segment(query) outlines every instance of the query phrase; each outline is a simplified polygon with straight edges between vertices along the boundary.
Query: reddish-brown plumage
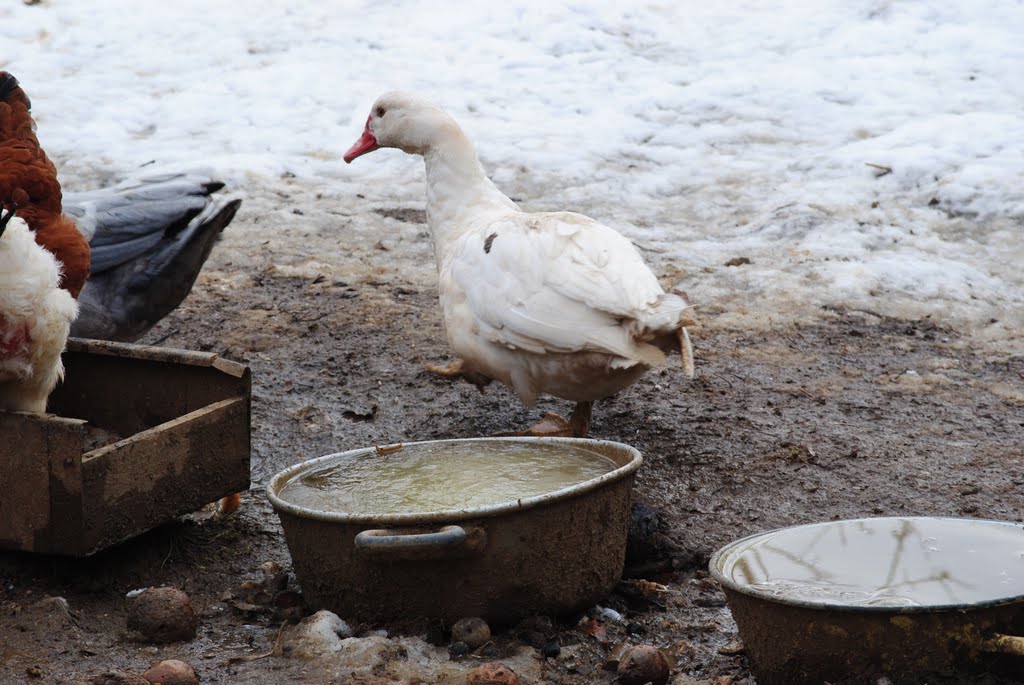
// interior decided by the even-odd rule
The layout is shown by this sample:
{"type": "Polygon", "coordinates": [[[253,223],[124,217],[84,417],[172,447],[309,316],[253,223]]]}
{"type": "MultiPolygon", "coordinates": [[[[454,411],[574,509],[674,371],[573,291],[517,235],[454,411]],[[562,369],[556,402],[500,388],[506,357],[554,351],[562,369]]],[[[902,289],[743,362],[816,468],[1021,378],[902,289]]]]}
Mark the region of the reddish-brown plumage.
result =
{"type": "Polygon", "coordinates": [[[54,254],[63,266],[61,285],[76,298],[89,275],[89,244],[72,221],[62,213],[62,194],[55,167],[39,146],[30,112],[30,101],[13,76],[0,71],[0,159],[4,160],[0,172],[0,204],[16,213],[34,232],[36,242],[54,254]]]}

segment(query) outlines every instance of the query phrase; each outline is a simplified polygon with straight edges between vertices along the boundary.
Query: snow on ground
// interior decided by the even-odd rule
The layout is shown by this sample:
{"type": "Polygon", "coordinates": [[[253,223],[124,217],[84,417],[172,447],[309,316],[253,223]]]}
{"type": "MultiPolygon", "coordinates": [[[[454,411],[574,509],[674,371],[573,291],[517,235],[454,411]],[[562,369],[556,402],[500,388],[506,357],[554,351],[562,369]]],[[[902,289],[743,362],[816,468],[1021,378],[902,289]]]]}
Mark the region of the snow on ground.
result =
{"type": "Polygon", "coordinates": [[[823,305],[837,304],[900,316],[936,315],[1010,351],[1020,351],[1015,332],[1024,321],[1024,43],[1024,4],[1012,0],[830,1],[644,2],[338,2],[194,0],[135,4],[117,0],[46,0],[32,7],[12,1],[0,7],[0,66],[16,74],[32,97],[40,136],[69,188],[84,188],[157,167],[214,167],[241,192],[269,207],[281,178],[315,192],[328,188],[354,212],[360,203],[422,206],[422,163],[395,151],[382,151],[346,167],[339,156],[357,137],[374,96],[392,87],[421,91],[446,106],[467,129],[497,184],[528,209],[575,209],[618,227],[642,247],[658,272],[676,281],[722,325],[751,325],[818,316],[823,305]],[[751,264],[724,266],[740,256],[751,264]]]}

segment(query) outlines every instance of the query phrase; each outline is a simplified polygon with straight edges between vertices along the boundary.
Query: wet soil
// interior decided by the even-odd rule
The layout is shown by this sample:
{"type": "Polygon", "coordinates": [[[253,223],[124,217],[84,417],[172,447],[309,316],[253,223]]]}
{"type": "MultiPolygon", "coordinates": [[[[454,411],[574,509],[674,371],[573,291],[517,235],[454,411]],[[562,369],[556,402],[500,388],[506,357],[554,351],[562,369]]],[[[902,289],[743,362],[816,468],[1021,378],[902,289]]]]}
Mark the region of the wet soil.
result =
{"type": "MultiPolygon", "coordinates": [[[[249,204],[232,224],[186,303],[142,342],[209,351],[250,364],[253,372],[252,490],[244,496],[242,511],[228,518],[175,521],[116,548],[83,560],[0,552],[0,683],[76,683],[113,670],[140,672],[156,661],[173,657],[191,663],[205,683],[461,683],[476,657],[449,663],[446,643],[425,655],[400,643],[363,670],[330,659],[304,660],[279,655],[252,658],[271,651],[286,615],[239,589],[243,581],[258,581],[265,561],[292,567],[282,531],[262,489],[275,472],[298,461],[343,449],[408,440],[479,436],[527,426],[546,410],[568,413],[568,403],[550,400],[527,410],[506,389],[493,385],[484,392],[428,374],[423,365],[447,362],[447,345],[438,312],[432,262],[418,209],[393,208],[342,219],[346,235],[317,232],[288,241],[266,228],[276,222],[249,204]],[[172,584],[189,592],[202,620],[196,640],[167,645],[149,645],[126,631],[125,593],[137,588],[172,584]],[[391,234],[375,237],[373,222],[387,221],[391,234]]],[[[698,376],[688,381],[674,362],[649,374],[621,395],[596,405],[591,437],[629,442],[645,454],[634,496],[654,509],[647,542],[634,546],[630,574],[664,587],[625,582],[603,605],[624,615],[622,622],[606,615],[557,617],[545,636],[560,643],[561,655],[546,660],[513,629],[498,630],[494,647],[527,683],[611,683],[616,674],[600,669],[609,648],[600,641],[602,627],[611,645],[628,637],[664,648],[675,660],[674,682],[753,683],[723,596],[705,570],[710,553],[739,536],[790,524],[876,515],[951,515],[1021,521],[1024,517],[1024,357],[992,352],[949,323],[931,319],[903,320],[837,306],[809,310],[804,318],[748,328],[716,324],[722,308],[706,302],[700,310],[701,327],[693,331],[698,376]]],[[[976,675],[963,682],[1014,682],[976,675]]],[[[277,198],[254,203],[265,211],[277,198]]]]}

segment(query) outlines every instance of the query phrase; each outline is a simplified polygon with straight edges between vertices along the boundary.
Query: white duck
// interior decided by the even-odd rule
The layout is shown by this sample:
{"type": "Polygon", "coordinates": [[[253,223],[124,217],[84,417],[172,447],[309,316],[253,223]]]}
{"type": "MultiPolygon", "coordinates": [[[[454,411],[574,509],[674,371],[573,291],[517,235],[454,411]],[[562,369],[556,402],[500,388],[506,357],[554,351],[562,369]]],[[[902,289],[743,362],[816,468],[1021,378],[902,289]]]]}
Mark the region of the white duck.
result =
{"type": "Polygon", "coordinates": [[[423,156],[426,168],[427,197],[426,212],[439,274],[440,301],[449,342],[459,360],[435,371],[449,377],[460,376],[480,386],[494,379],[510,387],[524,404],[531,407],[541,393],[577,402],[569,421],[551,413],[522,435],[587,435],[593,403],[625,388],[665,358],[665,353],[678,348],[686,374],[693,376],[692,348],[686,328],[688,303],[684,293],[666,293],[631,242],[616,231],[582,215],[570,212],[524,213],[487,178],[473,146],[454,119],[431,102],[409,93],[389,92],[376,99],[360,139],[343,155],[346,162],[384,146],[423,156]]]}

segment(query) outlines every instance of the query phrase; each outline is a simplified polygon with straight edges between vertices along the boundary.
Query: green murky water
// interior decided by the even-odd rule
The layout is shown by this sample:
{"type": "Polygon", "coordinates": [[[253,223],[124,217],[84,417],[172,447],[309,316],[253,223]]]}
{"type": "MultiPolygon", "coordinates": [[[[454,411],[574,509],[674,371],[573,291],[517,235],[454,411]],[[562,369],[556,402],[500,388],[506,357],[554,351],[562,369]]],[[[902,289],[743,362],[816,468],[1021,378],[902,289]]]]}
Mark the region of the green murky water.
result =
{"type": "Polygon", "coordinates": [[[397,451],[328,460],[311,470],[296,474],[278,493],[281,499],[306,508],[353,514],[382,514],[454,511],[509,502],[558,491],[614,470],[617,464],[603,455],[578,447],[519,441],[481,441],[477,442],[408,445],[397,451]]]}

